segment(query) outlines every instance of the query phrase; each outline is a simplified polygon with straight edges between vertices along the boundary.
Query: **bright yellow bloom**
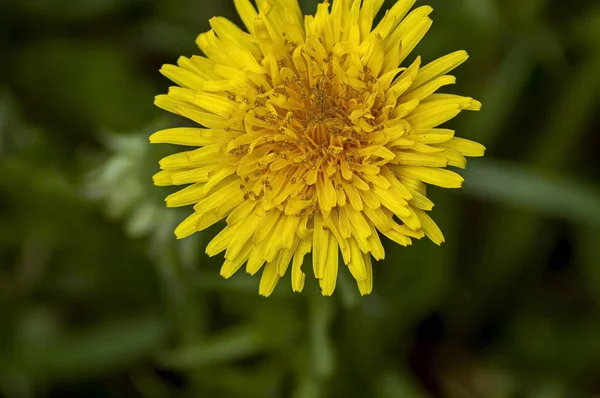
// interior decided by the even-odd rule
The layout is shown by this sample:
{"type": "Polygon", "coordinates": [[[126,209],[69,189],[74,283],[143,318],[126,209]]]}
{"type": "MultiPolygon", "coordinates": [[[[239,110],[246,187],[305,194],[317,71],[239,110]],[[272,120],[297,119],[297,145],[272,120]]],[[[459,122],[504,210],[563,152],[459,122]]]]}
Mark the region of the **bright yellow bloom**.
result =
{"type": "Polygon", "coordinates": [[[480,110],[481,104],[472,98],[434,93],[441,87],[455,83],[455,77],[446,74],[469,58],[465,51],[454,52],[422,67],[420,56],[406,67],[400,67],[431,26],[431,7],[423,6],[409,12],[416,0],[399,0],[373,29],[373,21],[385,0],[337,0],[319,5],[315,16],[303,16],[296,0],[257,0],[258,12],[249,0],[233,0],[249,34],[220,16],[210,20],[212,30],[199,36],[196,42],[205,56],[181,57],[175,65],[165,65],[160,71],[179,86],[156,98],[157,106],[194,121],[204,128],[175,128],[157,132],[150,137],[151,143],[169,143],[200,148],[168,156],[160,162],[161,171],[153,177],[156,185],[191,185],[165,198],[168,207],[194,205],[194,213],[178,226],[174,234],[181,239],[211,226],[226,217],[227,225],[209,244],[205,251],[210,256],[226,251],[221,275],[228,279],[245,264],[247,273],[254,274],[262,268],[259,293],[268,297],[291,263],[291,282],[294,292],[303,290],[305,275],[301,269],[304,256],[312,251],[313,271],[324,295],[332,295],[336,285],[339,255],[356,280],[362,295],[372,292],[372,257],[380,261],[385,255],[379,234],[404,246],[425,235],[439,245],[445,238],[427,213],[434,205],[426,196],[425,183],[447,188],[459,188],[464,180],[445,166],[466,167],[465,156],[483,156],[484,146],[455,136],[452,130],[437,128],[464,110],[480,110]]]}

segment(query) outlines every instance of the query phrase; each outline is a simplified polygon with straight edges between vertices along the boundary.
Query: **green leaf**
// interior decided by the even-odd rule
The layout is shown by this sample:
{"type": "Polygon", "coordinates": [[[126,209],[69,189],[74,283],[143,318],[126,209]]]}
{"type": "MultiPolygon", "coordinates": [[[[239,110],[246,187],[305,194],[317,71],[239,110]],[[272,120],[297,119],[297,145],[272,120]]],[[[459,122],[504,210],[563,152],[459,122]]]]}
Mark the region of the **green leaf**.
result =
{"type": "Polygon", "coordinates": [[[481,98],[479,98],[483,104],[482,111],[469,117],[465,125],[465,131],[470,132],[469,137],[481,142],[489,149],[494,148],[501,135],[504,122],[508,120],[515,108],[516,102],[520,97],[535,66],[535,61],[528,46],[523,43],[519,43],[513,47],[499,64],[496,70],[490,78],[481,98]]]}
{"type": "Polygon", "coordinates": [[[25,370],[36,379],[57,378],[76,378],[87,377],[130,365],[135,361],[148,357],[163,344],[166,336],[166,326],[160,318],[151,316],[135,318],[131,320],[100,325],[96,328],[76,334],[64,335],[53,344],[42,347],[37,347],[36,351],[26,354],[25,370]]]}
{"type": "Polygon", "coordinates": [[[600,229],[598,228],[593,230],[584,228],[579,231],[577,242],[579,250],[578,249],[579,256],[578,260],[580,260],[582,265],[580,268],[581,275],[585,285],[590,294],[596,301],[596,303],[600,305],[600,267],[599,263],[600,255],[600,229]]]}
{"type": "Polygon", "coordinates": [[[311,368],[317,378],[321,380],[329,378],[333,372],[335,366],[334,347],[329,335],[330,325],[333,319],[334,313],[334,308],[331,300],[322,301],[323,298],[314,294],[311,301],[310,310],[310,330],[311,368]]]}
{"type": "Polygon", "coordinates": [[[133,60],[133,55],[124,51],[114,43],[90,40],[46,40],[23,46],[16,55],[14,83],[24,94],[31,97],[34,105],[37,109],[36,116],[50,121],[58,129],[75,129],[75,127],[92,125],[103,129],[107,128],[116,131],[137,129],[160,112],[151,104],[155,94],[148,81],[142,78],[133,60]],[[43,62],[43,73],[39,73],[43,62]]]}
{"type": "Polygon", "coordinates": [[[377,384],[376,383],[377,391],[377,398],[424,398],[425,394],[421,391],[409,375],[408,373],[398,373],[392,370],[388,370],[387,372],[381,375],[377,384]]]}
{"type": "Polygon", "coordinates": [[[591,184],[577,181],[569,176],[547,173],[536,172],[521,166],[507,162],[487,160],[477,160],[465,173],[464,192],[477,198],[503,205],[508,205],[528,210],[530,212],[559,218],[579,224],[594,226],[600,225],[600,190],[591,184]]]}
{"type": "Polygon", "coordinates": [[[76,20],[82,20],[104,16],[121,8],[132,0],[79,0],[75,2],[66,2],[62,0],[30,0],[23,2],[15,0],[12,2],[20,4],[15,5],[16,10],[24,13],[29,16],[39,16],[47,18],[51,18],[56,22],[76,20]]]}
{"type": "Polygon", "coordinates": [[[211,366],[245,358],[259,353],[263,350],[265,345],[261,336],[260,336],[247,326],[212,336],[209,340],[201,342],[195,345],[184,346],[160,355],[159,360],[167,367],[181,369],[191,368],[199,366],[211,366]]]}

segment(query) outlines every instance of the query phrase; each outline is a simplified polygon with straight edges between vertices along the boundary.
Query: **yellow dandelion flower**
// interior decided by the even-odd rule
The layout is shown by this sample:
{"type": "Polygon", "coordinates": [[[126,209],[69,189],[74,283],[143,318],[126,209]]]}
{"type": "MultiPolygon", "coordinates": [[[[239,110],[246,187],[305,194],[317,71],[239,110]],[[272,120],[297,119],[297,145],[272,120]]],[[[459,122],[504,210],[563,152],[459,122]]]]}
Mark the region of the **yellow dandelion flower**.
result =
{"type": "Polygon", "coordinates": [[[233,0],[248,32],[222,17],[210,19],[211,31],[198,35],[197,44],[205,56],[181,57],[175,65],[165,65],[160,71],[178,85],[156,98],[155,105],[196,122],[201,128],[172,128],[154,133],[149,141],[199,147],[164,158],[154,179],[156,185],[189,185],[166,198],[167,207],[193,206],[194,212],[174,230],[179,239],[203,230],[225,218],[227,226],[207,245],[206,252],[210,257],[225,251],[221,275],[228,279],[246,263],[246,271],[252,275],[263,269],[258,293],[268,297],[291,264],[291,282],[293,291],[302,291],[306,276],[301,268],[305,256],[312,251],[312,266],[323,295],[331,295],[335,289],[340,259],[347,266],[363,295],[373,291],[372,261],[385,258],[380,235],[405,246],[425,235],[438,245],[444,241],[442,233],[427,213],[435,205],[426,197],[426,183],[447,188],[460,188],[463,178],[445,166],[466,167],[465,156],[483,156],[483,145],[454,136],[454,131],[438,127],[465,110],[480,110],[481,103],[471,98],[435,92],[442,87],[455,83],[455,77],[447,74],[469,58],[465,51],[456,51],[422,67],[420,57],[400,67],[431,26],[431,7],[423,6],[410,11],[416,0],[398,0],[375,27],[373,21],[385,0],[338,0],[319,4],[315,16],[303,16],[296,0],[256,0],[257,8],[248,0],[233,0]]]}

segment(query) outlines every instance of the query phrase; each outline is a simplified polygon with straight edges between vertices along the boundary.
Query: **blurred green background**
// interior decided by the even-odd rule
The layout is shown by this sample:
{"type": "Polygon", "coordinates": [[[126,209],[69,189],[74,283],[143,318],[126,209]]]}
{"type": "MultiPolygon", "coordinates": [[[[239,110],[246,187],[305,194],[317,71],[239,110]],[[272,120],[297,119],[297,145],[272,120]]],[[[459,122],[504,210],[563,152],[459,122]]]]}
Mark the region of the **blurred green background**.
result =
{"type": "MultiPolygon", "coordinates": [[[[208,29],[208,18],[219,14],[239,21],[230,0],[0,0],[0,333],[0,396],[11,398],[48,397],[291,397],[298,398],[345,397],[404,398],[600,397],[600,116],[600,4],[595,0],[442,0],[418,1],[435,7],[433,29],[416,51],[428,61],[456,49],[467,49],[472,59],[457,71],[458,83],[451,91],[478,98],[485,104],[482,113],[461,115],[451,125],[461,136],[481,142],[489,149],[485,158],[470,161],[464,190],[429,189],[436,205],[433,214],[448,240],[440,249],[424,239],[405,249],[388,243],[386,261],[376,264],[374,294],[361,299],[347,271],[342,272],[334,298],[321,298],[312,277],[303,294],[292,294],[287,276],[268,300],[257,295],[258,279],[240,273],[227,282],[217,275],[222,258],[207,259],[203,248],[220,226],[177,242],[172,231],[188,210],[164,209],[163,197],[171,191],[151,186],[158,158],[178,149],[148,145],[147,136],[156,129],[185,123],[152,106],[153,96],[165,92],[170,83],[158,73],[159,66],[196,53],[195,35],[208,29]]],[[[305,12],[315,11],[316,0],[302,0],[305,12]]]]}

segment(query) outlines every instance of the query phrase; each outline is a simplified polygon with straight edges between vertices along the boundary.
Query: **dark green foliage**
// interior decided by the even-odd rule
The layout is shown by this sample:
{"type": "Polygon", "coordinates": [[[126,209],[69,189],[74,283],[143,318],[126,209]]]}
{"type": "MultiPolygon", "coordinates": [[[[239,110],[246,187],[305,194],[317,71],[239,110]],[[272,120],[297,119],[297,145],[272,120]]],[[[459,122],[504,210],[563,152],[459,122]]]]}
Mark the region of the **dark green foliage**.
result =
{"type": "MultiPolygon", "coordinates": [[[[309,272],[304,294],[292,294],[287,276],[269,300],[258,296],[258,280],[241,273],[226,281],[217,275],[222,258],[208,258],[202,250],[221,225],[182,241],[176,241],[172,231],[187,211],[164,208],[163,198],[171,191],[150,184],[159,159],[177,148],[150,145],[146,139],[153,130],[185,123],[152,106],[153,95],[165,92],[170,83],[158,73],[159,66],[195,52],[194,41],[213,15],[223,15],[239,21],[229,0],[5,0],[0,2],[0,347],[0,395],[12,398],[47,397],[260,397],[491,398],[518,397],[547,398],[600,397],[600,147],[598,109],[600,97],[600,7],[595,0],[431,0],[435,26],[417,51],[428,61],[455,49],[466,49],[472,58],[457,71],[457,92],[483,100],[483,112],[461,116],[451,124],[461,136],[481,142],[489,149],[486,158],[470,160],[463,190],[429,189],[436,206],[432,214],[446,235],[446,242],[440,249],[425,239],[406,249],[386,242],[387,259],[375,265],[375,293],[361,299],[347,270],[342,271],[334,298],[322,298],[309,272]]],[[[316,0],[300,0],[307,13],[315,10],[316,0]]]]}

